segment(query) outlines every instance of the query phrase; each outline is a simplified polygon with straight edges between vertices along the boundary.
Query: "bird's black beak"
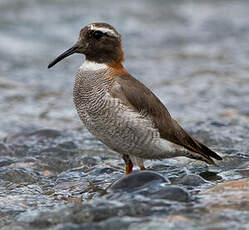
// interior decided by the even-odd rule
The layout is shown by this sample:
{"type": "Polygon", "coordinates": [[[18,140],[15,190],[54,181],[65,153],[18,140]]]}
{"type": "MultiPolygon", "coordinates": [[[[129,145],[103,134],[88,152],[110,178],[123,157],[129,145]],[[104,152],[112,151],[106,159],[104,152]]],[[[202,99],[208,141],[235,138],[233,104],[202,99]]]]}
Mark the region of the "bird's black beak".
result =
{"type": "Polygon", "coordinates": [[[64,52],[51,62],[48,66],[48,68],[50,68],[63,59],[75,53],[77,53],[78,49],[79,49],[79,45],[77,44],[76,44],[69,49],[64,52]]]}

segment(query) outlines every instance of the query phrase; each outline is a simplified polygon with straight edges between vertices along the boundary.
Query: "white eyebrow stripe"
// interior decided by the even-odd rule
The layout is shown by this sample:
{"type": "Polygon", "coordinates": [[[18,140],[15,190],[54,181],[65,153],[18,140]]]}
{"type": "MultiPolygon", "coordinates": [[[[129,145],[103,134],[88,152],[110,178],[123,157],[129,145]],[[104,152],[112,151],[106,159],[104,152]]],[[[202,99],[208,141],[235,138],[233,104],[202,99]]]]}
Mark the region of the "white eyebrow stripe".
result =
{"type": "Polygon", "coordinates": [[[109,33],[114,36],[117,37],[118,37],[118,34],[114,31],[111,29],[104,27],[98,27],[94,25],[90,25],[90,29],[92,30],[96,30],[100,31],[104,33],[108,33],[107,34],[109,33]]]}

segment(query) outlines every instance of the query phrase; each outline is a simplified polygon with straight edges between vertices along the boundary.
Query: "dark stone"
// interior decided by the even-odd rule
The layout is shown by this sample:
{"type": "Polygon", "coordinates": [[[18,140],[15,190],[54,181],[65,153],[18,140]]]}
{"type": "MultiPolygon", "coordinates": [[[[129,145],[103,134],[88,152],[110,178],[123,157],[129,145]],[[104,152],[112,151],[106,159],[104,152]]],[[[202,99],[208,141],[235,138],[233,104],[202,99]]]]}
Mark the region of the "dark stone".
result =
{"type": "Polygon", "coordinates": [[[217,127],[221,127],[226,126],[226,124],[219,121],[214,121],[210,122],[210,125],[217,127]]]}
{"type": "Polygon", "coordinates": [[[44,130],[40,130],[29,133],[28,136],[36,136],[42,138],[42,137],[49,138],[56,138],[60,136],[61,136],[61,132],[57,130],[51,129],[42,129],[44,130]]]}
{"type": "Polygon", "coordinates": [[[190,175],[185,175],[185,176],[177,180],[177,184],[187,185],[188,186],[199,186],[205,183],[207,183],[203,178],[197,175],[193,174],[188,174],[190,175]]]}
{"type": "Polygon", "coordinates": [[[168,180],[164,177],[157,173],[149,171],[136,171],[138,172],[134,172],[126,176],[126,175],[116,182],[109,188],[112,190],[132,191],[135,190],[140,189],[147,186],[154,184],[156,184],[168,182],[168,180]]]}
{"type": "Polygon", "coordinates": [[[206,171],[205,172],[201,172],[199,175],[203,178],[208,181],[214,181],[220,180],[224,179],[220,176],[216,174],[218,173],[214,172],[206,171]]]}
{"type": "Polygon", "coordinates": [[[167,185],[169,186],[163,187],[161,186],[159,187],[155,190],[154,191],[149,189],[141,192],[140,194],[144,195],[153,199],[165,199],[175,201],[186,202],[190,200],[190,196],[188,192],[181,188],[177,186],[167,185]]]}

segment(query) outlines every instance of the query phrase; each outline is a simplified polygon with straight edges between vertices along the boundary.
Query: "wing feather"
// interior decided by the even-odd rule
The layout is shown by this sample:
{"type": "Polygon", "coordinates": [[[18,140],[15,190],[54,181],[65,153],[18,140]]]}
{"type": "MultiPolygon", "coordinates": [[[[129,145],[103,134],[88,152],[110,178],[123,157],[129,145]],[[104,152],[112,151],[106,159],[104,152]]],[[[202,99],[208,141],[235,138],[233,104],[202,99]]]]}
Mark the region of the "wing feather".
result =
{"type": "Polygon", "coordinates": [[[146,113],[150,118],[153,122],[155,126],[159,131],[161,138],[165,139],[181,146],[193,152],[200,154],[209,163],[214,163],[210,157],[214,158],[218,160],[222,160],[222,158],[209,148],[192,137],[174,120],[171,117],[167,109],[155,95],[143,84],[128,74],[122,74],[124,75],[117,76],[115,80],[120,85],[119,89],[115,88],[112,92],[112,95],[120,99],[126,103],[132,106],[136,111],[146,113]]]}

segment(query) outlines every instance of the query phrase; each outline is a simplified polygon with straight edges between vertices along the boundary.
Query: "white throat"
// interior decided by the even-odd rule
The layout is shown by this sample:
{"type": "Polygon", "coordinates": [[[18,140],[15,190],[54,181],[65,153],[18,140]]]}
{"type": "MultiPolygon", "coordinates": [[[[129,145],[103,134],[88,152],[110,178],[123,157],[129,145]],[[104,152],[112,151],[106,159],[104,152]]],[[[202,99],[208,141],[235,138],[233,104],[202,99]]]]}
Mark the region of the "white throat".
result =
{"type": "Polygon", "coordinates": [[[84,71],[96,71],[106,69],[109,67],[107,65],[102,63],[98,63],[91,61],[86,60],[81,66],[80,69],[84,71]]]}

